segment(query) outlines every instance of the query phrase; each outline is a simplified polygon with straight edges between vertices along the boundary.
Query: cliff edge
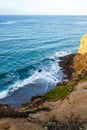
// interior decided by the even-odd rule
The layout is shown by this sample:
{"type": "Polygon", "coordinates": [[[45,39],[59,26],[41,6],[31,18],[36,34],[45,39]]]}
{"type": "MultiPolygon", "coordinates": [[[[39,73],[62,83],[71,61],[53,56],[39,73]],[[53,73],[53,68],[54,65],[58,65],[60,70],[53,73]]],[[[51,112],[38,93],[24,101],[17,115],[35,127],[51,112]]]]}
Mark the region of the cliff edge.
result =
{"type": "Polygon", "coordinates": [[[60,60],[60,65],[62,68],[65,78],[71,80],[77,80],[83,78],[87,76],[87,34],[84,34],[86,35],[82,35],[84,36],[82,37],[80,42],[80,46],[78,50],[78,53],[74,54],[71,54],[67,56],[63,57],[60,58],[61,62],[60,60]]]}

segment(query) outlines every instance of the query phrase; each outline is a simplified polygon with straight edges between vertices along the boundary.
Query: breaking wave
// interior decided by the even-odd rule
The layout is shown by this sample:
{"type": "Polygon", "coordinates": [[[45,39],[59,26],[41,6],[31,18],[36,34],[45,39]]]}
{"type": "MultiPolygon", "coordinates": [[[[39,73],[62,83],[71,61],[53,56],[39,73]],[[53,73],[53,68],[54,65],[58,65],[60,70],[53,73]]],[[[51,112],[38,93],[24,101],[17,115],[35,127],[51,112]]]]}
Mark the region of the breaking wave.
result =
{"type": "MultiPolygon", "coordinates": [[[[26,86],[27,85],[31,84],[31,88],[33,83],[34,84],[38,82],[38,84],[41,80],[41,82],[46,84],[45,85],[44,91],[47,91],[49,87],[50,86],[54,86],[59,82],[60,82],[63,76],[63,74],[60,67],[58,63],[59,59],[58,61],[58,57],[64,56],[70,53],[68,52],[59,51],[55,52],[55,54],[49,58],[44,60],[45,61],[40,61],[44,64],[44,62],[48,62],[49,60],[49,65],[46,66],[44,65],[39,70],[35,70],[33,74],[27,78],[22,80],[18,80],[6,90],[5,90],[1,92],[0,93],[0,99],[4,98],[5,97],[9,96],[16,91],[21,88],[26,86]]],[[[22,71],[23,73],[23,70],[22,71]]]]}

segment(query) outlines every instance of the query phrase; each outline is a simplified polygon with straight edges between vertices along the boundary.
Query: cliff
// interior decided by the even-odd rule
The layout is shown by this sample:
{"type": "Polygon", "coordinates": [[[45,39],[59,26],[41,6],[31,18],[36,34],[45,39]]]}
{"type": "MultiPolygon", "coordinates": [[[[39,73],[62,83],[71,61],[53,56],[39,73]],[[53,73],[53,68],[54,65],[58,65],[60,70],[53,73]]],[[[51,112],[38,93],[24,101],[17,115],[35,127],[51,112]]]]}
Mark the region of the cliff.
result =
{"type": "Polygon", "coordinates": [[[61,59],[60,63],[60,67],[61,66],[65,76],[67,78],[70,80],[76,80],[86,77],[87,73],[87,53],[84,54],[80,54],[76,53],[78,54],[73,54],[60,58],[61,59]]]}
{"type": "Polygon", "coordinates": [[[87,51],[87,34],[83,35],[80,42],[80,46],[78,50],[78,53],[81,54],[85,54],[87,51]]]}
{"type": "Polygon", "coordinates": [[[69,55],[61,58],[59,59],[61,60],[60,65],[61,66],[63,71],[66,78],[67,79],[72,80],[76,80],[86,77],[87,73],[87,34],[83,35],[80,42],[80,46],[78,50],[78,53],[69,55]]]}

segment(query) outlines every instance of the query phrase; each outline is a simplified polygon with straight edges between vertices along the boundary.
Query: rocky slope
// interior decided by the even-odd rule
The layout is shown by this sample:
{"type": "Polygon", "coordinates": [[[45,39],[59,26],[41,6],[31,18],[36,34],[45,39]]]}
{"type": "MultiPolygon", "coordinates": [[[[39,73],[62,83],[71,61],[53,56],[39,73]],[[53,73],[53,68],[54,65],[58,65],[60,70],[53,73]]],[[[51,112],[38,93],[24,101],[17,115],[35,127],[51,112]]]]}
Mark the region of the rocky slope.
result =
{"type": "Polygon", "coordinates": [[[66,80],[68,78],[70,80],[77,80],[83,78],[87,75],[87,53],[84,54],[73,54],[60,58],[61,62],[60,60],[60,66],[61,66],[63,71],[65,75],[66,80]]]}
{"type": "Polygon", "coordinates": [[[70,80],[76,80],[86,77],[87,73],[87,34],[84,34],[81,39],[80,42],[80,46],[78,50],[78,53],[69,55],[64,57],[60,58],[61,59],[60,66],[61,66],[66,78],[68,78],[70,80]]]}
{"type": "Polygon", "coordinates": [[[69,130],[81,130],[79,129],[83,128],[83,130],[86,130],[87,118],[87,81],[83,81],[79,83],[73,88],[73,90],[64,100],[60,100],[48,102],[41,97],[38,97],[32,100],[32,102],[24,104],[21,106],[14,108],[10,108],[7,106],[0,107],[0,109],[3,108],[1,113],[1,111],[0,110],[0,115],[2,118],[0,120],[0,130],[6,130],[4,129],[11,130],[69,130]],[[7,119],[5,116],[4,119],[2,113],[5,113],[7,110],[7,119]],[[83,127],[84,124],[84,128],[83,127]]]}

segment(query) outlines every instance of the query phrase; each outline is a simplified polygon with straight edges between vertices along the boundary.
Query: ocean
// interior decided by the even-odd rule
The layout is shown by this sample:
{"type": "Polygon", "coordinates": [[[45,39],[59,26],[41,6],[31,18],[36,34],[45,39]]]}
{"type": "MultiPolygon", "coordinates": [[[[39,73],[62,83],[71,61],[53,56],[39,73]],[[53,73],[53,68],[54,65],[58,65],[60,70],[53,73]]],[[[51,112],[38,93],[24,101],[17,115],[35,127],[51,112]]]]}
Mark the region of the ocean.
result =
{"type": "Polygon", "coordinates": [[[79,45],[81,36],[87,33],[87,16],[10,16],[6,15],[8,16],[0,16],[0,103],[4,104],[3,103],[11,105],[18,105],[24,102],[29,100],[32,96],[41,95],[45,93],[54,87],[55,87],[58,82],[62,81],[63,75],[61,68],[58,63],[59,61],[59,57],[73,53],[77,53],[79,45]]]}

